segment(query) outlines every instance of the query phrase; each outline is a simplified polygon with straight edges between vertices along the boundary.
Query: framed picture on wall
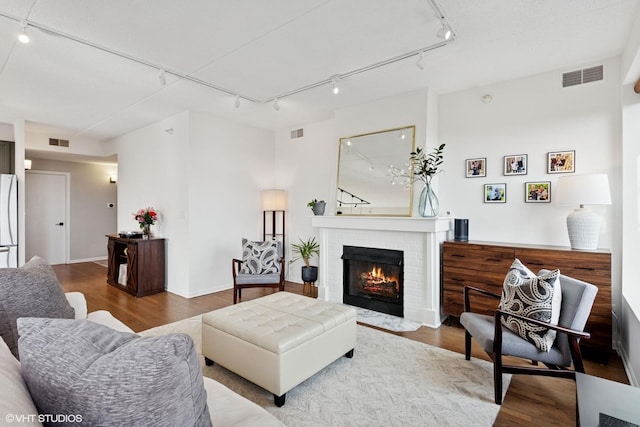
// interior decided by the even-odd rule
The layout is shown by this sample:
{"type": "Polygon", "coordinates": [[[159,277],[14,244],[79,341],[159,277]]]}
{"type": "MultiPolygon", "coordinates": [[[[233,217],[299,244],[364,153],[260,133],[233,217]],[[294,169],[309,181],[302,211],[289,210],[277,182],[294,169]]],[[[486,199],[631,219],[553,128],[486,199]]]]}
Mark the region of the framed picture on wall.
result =
{"type": "Polygon", "coordinates": [[[542,181],[540,182],[525,182],[525,203],[550,203],[551,199],[551,181],[542,181]]]}
{"type": "Polygon", "coordinates": [[[527,175],[527,154],[519,154],[517,155],[512,155],[504,156],[504,172],[503,172],[505,176],[512,175],[527,175]]]}
{"type": "Polygon", "coordinates": [[[486,158],[475,158],[471,159],[466,159],[466,177],[469,178],[482,177],[486,177],[486,158]]]}
{"type": "Polygon", "coordinates": [[[549,152],[547,160],[547,173],[570,173],[575,172],[575,150],[569,151],[549,152]]]}
{"type": "Polygon", "coordinates": [[[492,184],[486,184],[482,187],[484,188],[483,195],[485,203],[506,203],[506,183],[496,183],[492,184]]]}

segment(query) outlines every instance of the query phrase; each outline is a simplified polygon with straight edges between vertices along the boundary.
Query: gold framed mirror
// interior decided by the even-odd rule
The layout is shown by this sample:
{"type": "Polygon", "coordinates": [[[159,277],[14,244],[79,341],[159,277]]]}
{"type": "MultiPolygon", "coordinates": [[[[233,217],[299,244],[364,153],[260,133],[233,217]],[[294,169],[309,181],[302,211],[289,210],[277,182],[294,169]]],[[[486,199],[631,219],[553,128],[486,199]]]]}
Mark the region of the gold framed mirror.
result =
{"type": "Polygon", "coordinates": [[[392,175],[390,169],[394,168],[407,169],[411,151],[415,151],[415,125],[340,138],[339,143],[338,169],[336,199],[336,215],[365,216],[411,216],[412,208],[412,185],[408,185],[406,181],[402,182],[392,175]]]}

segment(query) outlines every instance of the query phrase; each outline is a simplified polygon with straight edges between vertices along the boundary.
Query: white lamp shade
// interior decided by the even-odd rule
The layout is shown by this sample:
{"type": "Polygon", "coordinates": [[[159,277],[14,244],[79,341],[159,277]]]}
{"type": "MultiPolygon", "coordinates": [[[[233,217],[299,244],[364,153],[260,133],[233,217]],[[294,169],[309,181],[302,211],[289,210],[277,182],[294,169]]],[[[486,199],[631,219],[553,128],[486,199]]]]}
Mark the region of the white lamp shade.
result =
{"type": "Polygon", "coordinates": [[[28,159],[26,159],[25,158],[24,163],[25,170],[30,170],[32,167],[32,160],[28,159]]]}
{"type": "Polygon", "coordinates": [[[261,193],[261,203],[263,211],[285,211],[287,206],[287,194],[285,190],[273,189],[263,190],[261,193]]]}
{"type": "Polygon", "coordinates": [[[608,178],[607,174],[592,174],[588,175],[576,175],[559,177],[556,192],[556,203],[567,205],[581,206],[568,215],[566,221],[569,238],[572,249],[585,250],[593,250],[597,248],[602,220],[597,214],[584,207],[584,205],[611,205],[611,199],[608,178]]]}
{"type": "Polygon", "coordinates": [[[557,186],[555,194],[557,204],[570,205],[611,205],[611,200],[608,177],[606,174],[589,174],[587,175],[571,175],[563,176],[558,179],[557,186]]]}

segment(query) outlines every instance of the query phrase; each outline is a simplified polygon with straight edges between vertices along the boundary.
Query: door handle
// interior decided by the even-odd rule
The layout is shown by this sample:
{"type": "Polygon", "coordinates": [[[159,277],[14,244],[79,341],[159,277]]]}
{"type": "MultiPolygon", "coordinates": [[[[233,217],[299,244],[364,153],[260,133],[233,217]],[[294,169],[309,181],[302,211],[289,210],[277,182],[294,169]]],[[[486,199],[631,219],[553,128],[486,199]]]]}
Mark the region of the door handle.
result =
{"type": "Polygon", "coordinates": [[[61,222],[54,225],[60,226],[63,226],[64,224],[65,223],[61,222]]]}

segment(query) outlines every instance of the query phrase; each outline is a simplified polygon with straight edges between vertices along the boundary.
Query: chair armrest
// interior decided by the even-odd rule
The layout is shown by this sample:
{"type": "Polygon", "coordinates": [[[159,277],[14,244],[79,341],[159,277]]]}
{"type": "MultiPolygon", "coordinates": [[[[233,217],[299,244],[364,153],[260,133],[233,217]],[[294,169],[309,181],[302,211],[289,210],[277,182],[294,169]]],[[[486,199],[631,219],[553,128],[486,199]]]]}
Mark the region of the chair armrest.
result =
{"type": "Polygon", "coordinates": [[[477,292],[482,296],[489,297],[495,299],[500,299],[501,297],[500,295],[478,288],[466,285],[465,285],[463,290],[464,300],[464,312],[468,312],[472,311],[470,305],[469,292],[477,292]]]}
{"type": "MultiPolygon", "coordinates": [[[[580,338],[590,339],[590,333],[582,331],[575,330],[561,326],[552,324],[542,321],[536,319],[532,319],[521,315],[497,309],[495,313],[495,321],[496,325],[501,324],[500,317],[508,315],[536,325],[567,334],[567,335],[580,338]]],[[[496,332],[498,329],[496,326],[496,332]]],[[[501,334],[501,327],[500,332],[501,334]]]]}
{"type": "Polygon", "coordinates": [[[86,300],[84,296],[81,292],[68,292],[64,295],[75,312],[75,319],[87,319],[87,304],[86,300]]]}
{"type": "Polygon", "coordinates": [[[242,265],[242,260],[236,259],[232,259],[232,273],[234,281],[234,284],[237,275],[242,265]]]}

